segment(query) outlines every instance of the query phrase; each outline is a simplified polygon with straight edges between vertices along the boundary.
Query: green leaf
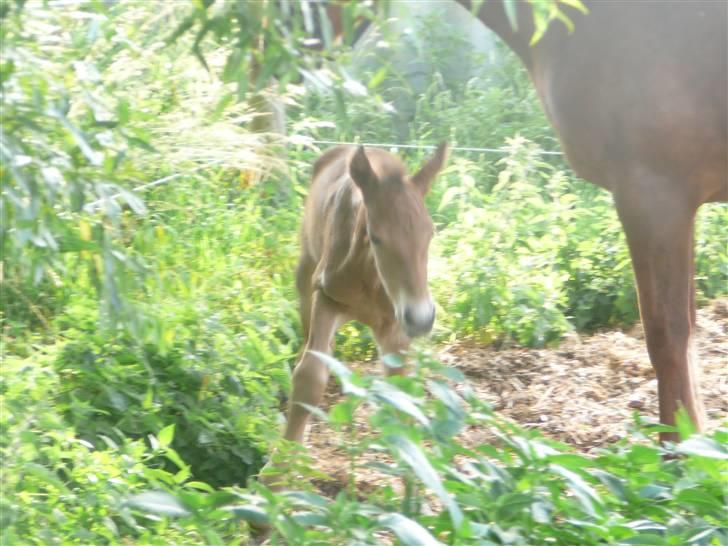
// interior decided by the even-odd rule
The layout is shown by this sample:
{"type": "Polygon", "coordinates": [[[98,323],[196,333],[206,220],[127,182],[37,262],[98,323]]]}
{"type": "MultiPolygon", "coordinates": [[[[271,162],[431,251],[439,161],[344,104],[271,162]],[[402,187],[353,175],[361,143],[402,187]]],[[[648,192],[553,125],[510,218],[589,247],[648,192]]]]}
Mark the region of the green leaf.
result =
{"type": "Polygon", "coordinates": [[[367,85],[370,90],[376,89],[385,79],[387,75],[388,71],[388,66],[384,65],[385,66],[380,67],[370,79],[367,85]]]}
{"type": "Polygon", "coordinates": [[[269,518],[266,512],[258,506],[250,505],[239,505],[237,506],[230,506],[226,508],[229,511],[237,518],[244,520],[255,525],[265,525],[269,523],[269,518]]]}
{"type": "Polygon", "coordinates": [[[675,416],[676,426],[677,427],[680,439],[685,440],[691,436],[696,434],[697,430],[689,415],[684,407],[680,407],[675,416]]]}
{"type": "Polygon", "coordinates": [[[212,493],[216,490],[213,487],[206,483],[198,481],[190,481],[185,484],[185,488],[186,487],[192,488],[212,493]]]}
{"type": "Polygon", "coordinates": [[[518,32],[518,26],[517,7],[516,0],[503,0],[503,4],[505,12],[510,24],[511,28],[514,32],[518,32]]]}
{"type": "Polygon", "coordinates": [[[520,514],[524,512],[526,508],[531,508],[531,507],[535,500],[533,496],[517,492],[504,495],[498,499],[498,507],[496,513],[496,519],[499,520],[503,519],[508,520],[514,519],[520,514]]]}
{"type": "Polygon", "coordinates": [[[415,399],[406,393],[383,381],[375,381],[370,390],[373,397],[378,400],[388,404],[400,411],[409,415],[425,426],[429,426],[429,420],[416,404],[415,399]]]}
{"type": "Polygon", "coordinates": [[[637,493],[640,497],[650,499],[665,499],[671,497],[670,489],[667,487],[653,483],[651,483],[639,489],[637,493]]]}
{"type": "Polygon", "coordinates": [[[465,192],[465,189],[459,186],[452,186],[447,188],[442,197],[439,205],[438,206],[437,211],[440,212],[448,206],[456,196],[457,197],[461,195],[465,192]]]}
{"type": "Polygon", "coordinates": [[[634,536],[627,539],[624,539],[619,542],[620,545],[645,546],[667,546],[669,543],[665,539],[658,535],[652,534],[639,534],[641,535],[634,536]]]}
{"type": "Polygon", "coordinates": [[[691,489],[687,489],[679,492],[675,497],[675,501],[678,506],[685,507],[691,506],[699,509],[697,513],[705,514],[710,513],[714,513],[719,516],[725,509],[722,499],[716,497],[711,495],[706,491],[701,488],[697,488],[691,489]]]}
{"type": "Polygon", "coordinates": [[[593,466],[594,462],[586,457],[580,455],[568,453],[558,453],[560,454],[549,455],[546,460],[549,462],[555,463],[565,468],[573,470],[593,466]]]}
{"type": "Polygon", "coordinates": [[[627,493],[624,482],[625,481],[606,471],[597,469],[590,472],[594,476],[614,494],[620,501],[627,501],[627,493]]]}
{"type": "Polygon", "coordinates": [[[405,363],[404,357],[400,354],[396,353],[389,353],[382,356],[381,359],[382,363],[389,368],[395,369],[399,369],[404,367],[405,363]]]}
{"type": "Polygon", "coordinates": [[[210,494],[205,496],[205,503],[208,508],[214,509],[222,507],[231,504],[233,500],[239,498],[231,492],[225,491],[215,491],[210,494]]]}
{"type": "Polygon", "coordinates": [[[160,447],[166,448],[172,443],[174,436],[175,424],[170,424],[159,431],[157,437],[160,447]]]}
{"type": "Polygon", "coordinates": [[[73,125],[60,111],[57,110],[52,112],[52,113],[71,134],[82,153],[93,166],[100,166],[103,154],[95,150],[91,147],[82,131],[73,125]]]}
{"type": "Polygon", "coordinates": [[[304,526],[324,526],[330,523],[329,519],[326,515],[318,513],[312,512],[297,512],[291,516],[294,521],[299,525],[304,526]]]}
{"type": "Polygon", "coordinates": [[[65,494],[70,494],[70,492],[60,478],[53,472],[44,466],[36,463],[26,463],[23,468],[25,473],[40,479],[40,480],[57,488],[61,492],[65,494]]]}
{"type": "Polygon", "coordinates": [[[694,436],[677,445],[675,451],[682,454],[721,460],[728,460],[728,449],[723,445],[710,438],[699,436],[694,436]]]}
{"type": "Polygon", "coordinates": [[[588,8],[583,4],[581,0],[557,0],[561,3],[578,10],[583,14],[588,14],[589,12],[588,8]]]}
{"type": "Polygon", "coordinates": [[[314,493],[295,491],[293,492],[284,492],[282,495],[299,503],[302,505],[315,506],[323,508],[331,504],[330,499],[314,493]]]}
{"type": "Polygon", "coordinates": [[[366,395],[366,391],[360,387],[351,383],[352,372],[343,364],[331,356],[321,352],[310,350],[309,353],[322,360],[337,377],[341,383],[344,394],[350,394],[362,397],[366,395]]]}
{"type": "Polygon", "coordinates": [[[463,402],[457,393],[446,384],[438,381],[430,381],[426,381],[430,392],[444,404],[452,413],[459,418],[464,417],[463,402]]]}
{"type": "Polygon", "coordinates": [[[591,486],[587,484],[581,476],[558,465],[550,464],[549,467],[551,471],[564,477],[576,497],[586,512],[593,517],[597,516],[596,506],[602,508],[603,504],[599,495],[591,486]]]}
{"type": "Polygon", "coordinates": [[[182,503],[174,496],[168,493],[160,491],[149,491],[131,497],[127,499],[126,504],[147,512],[170,517],[180,517],[189,515],[190,513],[182,503]]]}
{"type": "Polygon", "coordinates": [[[531,515],[534,521],[538,523],[546,524],[552,522],[551,515],[551,507],[547,503],[540,501],[535,501],[531,506],[531,515]]]}
{"type": "Polygon", "coordinates": [[[380,516],[377,521],[379,526],[390,529],[405,546],[444,546],[444,544],[433,537],[428,530],[423,527],[418,523],[398,513],[394,513],[380,516]]]}
{"type": "Polygon", "coordinates": [[[661,460],[660,454],[657,448],[643,445],[632,445],[626,457],[632,462],[636,464],[659,464],[661,460]]]}
{"type": "Polygon", "coordinates": [[[359,399],[347,398],[342,401],[334,405],[329,411],[329,418],[332,423],[339,424],[349,424],[353,422],[354,412],[359,404],[359,399]]]}
{"type": "Polygon", "coordinates": [[[398,435],[390,435],[385,440],[388,444],[394,448],[401,459],[410,466],[419,479],[436,494],[447,507],[452,519],[455,529],[459,528],[463,520],[462,512],[457,504],[445,489],[439,476],[425,455],[418,446],[406,437],[398,435]]]}

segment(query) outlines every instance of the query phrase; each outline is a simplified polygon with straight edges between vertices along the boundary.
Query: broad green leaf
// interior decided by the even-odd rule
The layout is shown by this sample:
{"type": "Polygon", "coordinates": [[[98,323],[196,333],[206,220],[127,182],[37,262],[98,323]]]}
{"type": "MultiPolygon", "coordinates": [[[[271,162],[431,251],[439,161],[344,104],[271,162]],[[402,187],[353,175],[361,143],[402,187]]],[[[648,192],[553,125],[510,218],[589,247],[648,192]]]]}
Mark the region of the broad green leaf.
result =
{"type": "Polygon", "coordinates": [[[445,489],[439,476],[429,461],[426,456],[418,446],[406,437],[398,435],[391,435],[386,438],[386,442],[395,449],[397,454],[409,465],[420,480],[437,495],[440,499],[447,507],[456,530],[463,520],[462,512],[457,504],[445,489]]]}
{"type": "Polygon", "coordinates": [[[684,407],[680,407],[675,416],[676,426],[681,440],[685,440],[689,438],[697,432],[695,425],[684,407]]]}
{"type": "Polygon", "coordinates": [[[717,515],[724,514],[725,516],[726,508],[724,504],[724,499],[708,494],[701,488],[697,487],[692,489],[686,489],[681,491],[675,495],[675,501],[680,506],[686,507],[690,506],[698,513],[709,514],[713,513],[717,515]]]}
{"type": "Polygon", "coordinates": [[[325,526],[330,523],[329,518],[324,514],[313,512],[296,512],[291,516],[294,521],[300,525],[307,526],[325,526]]]}
{"type": "Polygon", "coordinates": [[[456,417],[464,417],[463,401],[454,390],[444,383],[430,380],[427,383],[430,392],[442,402],[456,417]]]}
{"type": "Polygon", "coordinates": [[[384,365],[390,368],[397,369],[402,368],[405,364],[404,358],[401,354],[395,353],[389,353],[382,356],[381,360],[384,365]]]}
{"type": "Polygon", "coordinates": [[[641,546],[667,546],[671,543],[668,542],[662,537],[658,535],[645,533],[623,540],[619,542],[620,545],[641,546]]]}
{"type": "Polygon", "coordinates": [[[263,525],[268,524],[269,518],[266,512],[262,508],[252,505],[238,505],[236,506],[229,506],[225,508],[232,513],[235,517],[246,521],[255,525],[263,525]]]}
{"type": "Polygon", "coordinates": [[[624,480],[623,480],[612,474],[606,471],[598,469],[594,469],[590,473],[602,482],[620,501],[627,501],[627,491],[624,480]]]}
{"type": "Polygon", "coordinates": [[[394,513],[380,516],[377,521],[379,526],[390,529],[405,546],[444,546],[444,544],[436,539],[423,527],[418,523],[398,513],[394,513]]]}
{"type": "Polygon", "coordinates": [[[712,439],[701,436],[693,436],[677,445],[675,449],[678,453],[721,460],[728,460],[728,448],[712,439]]]}
{"type": "Polygon", "coordinates": [[[310,350],[309,353],[315,356],[324,362],[337,377],[341,383],[344,394],[350,394],[362,397],[366,395],[366,390],[356,385],[351,382],[352,372],[343,364],[336,359],[322,352],[310,350]]]}
{"type": "Polygon", "coordinates": [[[130,497],[125,503],[129,505],[144,511],[164,516],[175,517],[179,517],[186,516],[190,513],[184,505],[174,496],[168,493],[160,491],[149,491],[130,497]]]}
{"type": "Polygon", "coordinates": [[[597,507],[601,509],[603,507],[603,503],[597,492],[588,484],[584,480],[580,475],[555,464],[550,464],[549,469],[553,472],[565,478],[574,494],[579,501],[586,512],[593,517],[597,516],[597,507]]]}
{"type": "Polygon", "coordinates": [[[41,480],[45,483],[53,486],[63,493],[68,494],[70,493],[63,481],[58,477],[56,473],[41,465],[36,463],[28,463],[23,467],[24,472],[41,480]]]}
{"type": "Polygon", "coordinates": [[[160,447],[166,448],[172,443],[174,436],[175,424],[170,424],[159,431],[157,437],[160,447]]]}
{"type": "Polygon", "coordinates": [[[528,494],[518,492],[514,492],[500,497],[497,502],[498,506],[496,513],[496,520],[511,520],[524,512],[527,508],[530,509],[535,500],[533,496],[528,494]]]}
{"type": "Polygon", "coordinates": [[[190,481],[185,484],[185,487],[193,488],[196,489],[211,493],[215,491],[213,487],[206,483],[197,481],[190,481]]]}
{"type": "Polygon", "coordinates": [[[417,405],[413,397],[390,384],[383,381],[375,381],[370,390],[371,395],[375,398],[390,405],[396,409],[412,417],[425,426],[429,426],[429,420],[417,405]]]}
{"type": "Polygon", "coordinates": [[[359,404],[359,399],[351,398],[347,398],[342,401],[334,405],[329,411],[329,418],[332,423],[339,424],[349,424],[353,422],[354,412],[359,404]]]}
{"type": "Polygon", "coordinates": [[[331,505],[331,500],[316,493],[295,491],[293,492],[284,492],[282,495],[303,505],[316,506],[322,508],[331,505]]]}

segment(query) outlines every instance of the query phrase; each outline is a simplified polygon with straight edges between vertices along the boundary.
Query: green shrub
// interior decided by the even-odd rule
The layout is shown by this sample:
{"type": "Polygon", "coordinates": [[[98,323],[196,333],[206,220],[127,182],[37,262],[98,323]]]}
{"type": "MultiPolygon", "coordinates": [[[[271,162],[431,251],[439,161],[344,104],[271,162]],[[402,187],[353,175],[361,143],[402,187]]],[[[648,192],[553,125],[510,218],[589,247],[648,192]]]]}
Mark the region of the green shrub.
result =
{"type": "MultiPolygon", "coordinates": [[[[542,438],[537,431],[527,431],[500,418],[470,390],[460,374],[420,355],[415,377],[386,379],[357,376],[333,359],[325,358],[348,396],[328,411],[328,426],[336,428],[350,459],[340,462],[349,469],[375,469],[380,475],[375,490],[358,489],[354,480],[332,500],[308,491],[282,491],[274,494],[258,486],[257,493],[233,491],[228,517],[257,522],[267,521],[272,527],[271,544],[379,544],[395,536],[397,545],[453,545],[552,544],[567,545],[634,544],[718,546],[728,540],[728,521],[725,510],[728,475],[728,430],[719,430],[711,436],[690,435],[687,420],[681,416],[679,428],[685,435],[682,443],[659,446],[645,437],[646,425],[638,421],[631,438],[587,457],[564,445],[542,438]],[[464,446],[457,434],[467,427],[477,427],[493,438],[484,444],[464,446]],[[369,422],[375,434],[364,433],[354,420],[354,411],[363,404],[370,408],[369,422]],[[379,453],[374,461],[363,453],[379,453]]],[[[193,514],[195,502],[189,498],[167,499],[193,514]]],[[[297,472],[312,476],[314,471],[298,465],[297,472]]]]}
{"type": "MultiPolygon", "coordinates": [[[[95,445],[77,434],[59,410],[58,394],[66,388],[65,382],[53,369],[50,362],[59,357],[61,346],[48,346],[28,359],[5,358],[0,373],[0,450],[3,462],[2,485],[0,492],[0,543],[17,546],[35,545],[40,546],[78,544],[146,544],[160,546],[204,543],[212,531],[193,522],[182,523],[137,515],[128,503],[129,497],[149,489],[166,489],[180,494],[201,485],[188,480],[189,471],[166,472],[159,466],[162,459],[179,461],[179,456],[167,445],[172,429],[137,440],[123,437],[118,441],[111,438],[117,434],[111,428],[102,431],[95,445]]],[[[237,525],[223,523],[217,527],[233,536],[237,525]]]]}
{"type": "Polygon", "coordinates": [[[211,317],[189,316],[177,318],[188,331],[168,343],[164,349],[149,344],[140,349],[125,336],[112,337],[94,332],[93,328],[66,332],[70,340],[53,364],[63,386],[55,400],[66,419],[80,437],[101,448],[108,437],[119,444],[127,439],[144,439],[173,424],[176,432],[172,446],[182,461],[171,461],[164,457],[155,462],[170,473],[185,470],[188,477],[214,485],[244,484],[261,466],[267,432],[275,429],[273,417],[278,401],[276,394],[287,378],[285,370],[274,366],[269,353],[260,353],[245,339],[228,332],[211,317]],[[266,369],[262,362],[272,365],[266,369]]]}

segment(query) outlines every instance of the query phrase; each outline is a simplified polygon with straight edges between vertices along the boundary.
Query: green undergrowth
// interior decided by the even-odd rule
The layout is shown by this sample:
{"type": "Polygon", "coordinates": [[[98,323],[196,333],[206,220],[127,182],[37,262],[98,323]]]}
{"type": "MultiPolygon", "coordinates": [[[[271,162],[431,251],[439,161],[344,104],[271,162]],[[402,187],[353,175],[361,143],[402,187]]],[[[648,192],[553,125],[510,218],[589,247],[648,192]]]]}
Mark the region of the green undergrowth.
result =
{"type": "Polygon", "coordinates": [[[346,454],[340,464],[348,472],[376,470],[379,487],[359,490],[355,479],[333,498],[325,498],[305,484],[319,474],[300,449],[283,449],[292,459],[293,472],[282,479],[288,486],[275,494],[259,486],[214,488],[193,478],[188,463],[180,458],[188,432],[180,420],[137,439],[130,433],[115,438],[115,426],[100,432],[98,445],[75,434],[55,400],[58,393],[69,390],[68,382],[53,369],[62,347],[48,347],[33,361],[12,360],[3,370],[3,446],[12,456],[5,458],[2,502],[3,544],[246,544],[250,539],[249,523],[272,525],[271,544],[379,544],[387,542],[410,545],[522,544],[721,545],[728,539],[725,510],[728,487],[728,430],[720,429],[710,435],[695,435],[687,419],[678,420],[683,441],[659,447],[651,438],[660,427],[637,420],[628,438],[588,456],[499,418],[468,386],[461,374],[420,353],[413,377],[386,379],[356,376],[335,359],[326,359],[347,396],[323,416],[346,454]],[[354,410],[366,404],[373,434],[354,426],[354,410]],[[476,427],[488,440],[477,445],[464,444],[459,434],[476,427]]]}

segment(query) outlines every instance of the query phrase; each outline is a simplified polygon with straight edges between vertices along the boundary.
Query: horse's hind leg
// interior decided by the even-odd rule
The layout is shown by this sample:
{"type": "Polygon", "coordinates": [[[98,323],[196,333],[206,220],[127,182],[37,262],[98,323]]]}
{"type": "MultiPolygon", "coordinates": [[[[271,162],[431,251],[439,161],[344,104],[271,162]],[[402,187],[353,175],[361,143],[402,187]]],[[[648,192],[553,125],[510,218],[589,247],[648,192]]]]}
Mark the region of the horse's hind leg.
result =
{"type": "Polygon", "coordinates": [[[296,271],[296,286],[299,296],[299,310],[303,333],[304,346],[308,339],[311,317],[312,295],[313,288],[312,285],[312,278],[315,268],[315,264],[307,255],[302,254],[299,260],[296,271]]]}
{"type": "MultiPolygon", "coordinates": [[[[675,424],[675,413],[680,406],[684,407],[699,430],[703,424],[703,411],[699,392],[697,363],[692,352],[692,339],[695,322],[693,264],[693,236],[696,208],[687,195],[681,193],[671,181],[650,174],[629,180],[615,191],[615,199],[620,218],[624,227],[631,254],[637,283],[640,309],[649,355],[657,376],[661,423],[675,424]]],[[[677,440],[677,434],[661,434],[662,440],[677,440]]]]}
{"type": "Polygon", "coordinates": [[[326,364],[318,357],[309,351],[316,351],[330,355],[332,340],[335,332],[342,322],[342,316],[337,305],[318,289],[312,296],[308,339],[300,360],[293,373],[293,388],[289,403],[287,426],[284,436],[287,440],[302,442],[306,426],[310,412],[303,404],[310,406],[318,406],[323,398],[329,376],[329,370],[326,364]]]}

